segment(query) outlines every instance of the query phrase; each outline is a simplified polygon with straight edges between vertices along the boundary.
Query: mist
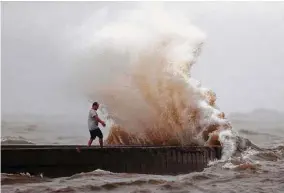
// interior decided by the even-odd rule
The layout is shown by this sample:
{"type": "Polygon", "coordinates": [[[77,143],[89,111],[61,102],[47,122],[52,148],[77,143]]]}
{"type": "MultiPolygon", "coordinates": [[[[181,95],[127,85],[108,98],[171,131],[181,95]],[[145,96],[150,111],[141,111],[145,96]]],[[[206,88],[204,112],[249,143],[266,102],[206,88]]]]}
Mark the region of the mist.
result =
{"type": "MultiPolygon", "coordinates": [[[[93,32],[106,22],[114,21],[121,12],[142,6],[138,3],[102,2],[2,2],[2,9],[2,105],[2,114],[33,114],[74,116],[83,121],[86,116],[91,102],[80,89],[74,76],[74,63],[80,63],[80,56],[85,54],[84,47],[93,43],[93,32]]],[[[243,2],[239,3],[221,2],[185,2],[183,3],[163,3],[166,10],[177,12],[181,12],[189,17],[192,23],[203,31],[207,37],[197,62],[194,66],[192,74],[194,78],[200,80],[203,85],[213,90],[217,95],[217,104],[224,112],[249,111],[258,108],[268,108],[284,110],[284,87],[282,83],[284,79],[283,73],[284,69],[282,58],[284,51],[282,47],[284,43],[284,4],[280,2],[243,2]]],[[[93,76],[99,81],[110,77],[94,72],[93,76]]]]}

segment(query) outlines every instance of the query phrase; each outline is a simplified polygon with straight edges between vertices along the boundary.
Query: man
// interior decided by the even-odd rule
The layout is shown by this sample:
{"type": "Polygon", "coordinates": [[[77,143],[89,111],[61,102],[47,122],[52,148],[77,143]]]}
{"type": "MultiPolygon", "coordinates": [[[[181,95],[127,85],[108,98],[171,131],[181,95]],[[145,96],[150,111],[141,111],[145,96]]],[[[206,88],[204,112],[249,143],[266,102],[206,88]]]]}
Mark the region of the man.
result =
{"type": "Polygon", "coordinates": [[[99,107],[99,106],[98,102],[94,102],[92,105],[92,107],[89,112],[88,120],[88,124],[90,135],[90,139],[88,143],[88,146],[91,146],[92,143],[95,138],[98,137],[99,139],[100,146],[102,149],[103,145],[103,135],[98,125],[100,122],[102,126],[105,127],[105,122],[100,119],[96,111],[99,107]]]}

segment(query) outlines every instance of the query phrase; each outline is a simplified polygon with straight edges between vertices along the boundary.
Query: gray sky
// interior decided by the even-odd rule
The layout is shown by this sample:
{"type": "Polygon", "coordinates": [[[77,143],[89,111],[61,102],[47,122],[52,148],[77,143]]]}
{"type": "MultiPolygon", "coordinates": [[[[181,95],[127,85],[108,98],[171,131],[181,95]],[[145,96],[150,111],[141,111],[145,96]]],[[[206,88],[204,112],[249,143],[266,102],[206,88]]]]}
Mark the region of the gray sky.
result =
{"type": "MultiPolygon", "coordinates": [[[[193,77],[201,81],[204,86],[213,89],[218,97],[217,102],[222,110],[226,112],[243,111],[249,111],[255,108],[271,108],[284,111],[284,68],[283,64],[284,48],[284,2],[239,2],[235,3],[227,2],[188,2],[178,3],[165,3],[165,7],[170,10],[185,12],[195,25],[208,35],[201,55],[193,70],[193,77]]],[[[110,20],[114,19],[119,12],[139,6],[139,3],[71,2],[2,2],[2,90],[2,113],[10,113],[17,112],[51,114],[63,113],[72,114],[86,114],[86,110],[89,106],[88,102],[70,83],[70,71],[68,67],[72,58],[70,46],[76,35],[76,30],[88,20],[92,27],[101,25],[100,21],[93,16],[104,7],[110,11],[106,18],[110,20]]]]}

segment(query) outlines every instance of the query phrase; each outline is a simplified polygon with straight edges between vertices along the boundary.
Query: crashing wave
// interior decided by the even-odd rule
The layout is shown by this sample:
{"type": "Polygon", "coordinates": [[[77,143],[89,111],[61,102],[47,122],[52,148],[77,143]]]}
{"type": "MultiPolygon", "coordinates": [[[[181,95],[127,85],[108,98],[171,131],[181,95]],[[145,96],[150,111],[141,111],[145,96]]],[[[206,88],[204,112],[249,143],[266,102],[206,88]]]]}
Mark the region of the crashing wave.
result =
{"type": "Polygon", "coordinates": [[[194,26],[184,17],[178,17],[156,8],[128,11],[112,22],[107,22],[93,34],[86,49],[85,56],[81,58],[78,68],[80,86],[88,98],[93,101],[100,101],[104,106],[104,110],[99,112],[107,121],[109,133],[105,143],[110,144],[120,144],[175,145],[223,145],[229,152],[226,156],[231,155],[236,148],[236,142],[231,123],[226,119],[225,114],[216,105],[217,96],[212,90],[202,87],[201,83],[192,77],[191,70],[201,52],[205,37],[204,33],[194,26]]]}

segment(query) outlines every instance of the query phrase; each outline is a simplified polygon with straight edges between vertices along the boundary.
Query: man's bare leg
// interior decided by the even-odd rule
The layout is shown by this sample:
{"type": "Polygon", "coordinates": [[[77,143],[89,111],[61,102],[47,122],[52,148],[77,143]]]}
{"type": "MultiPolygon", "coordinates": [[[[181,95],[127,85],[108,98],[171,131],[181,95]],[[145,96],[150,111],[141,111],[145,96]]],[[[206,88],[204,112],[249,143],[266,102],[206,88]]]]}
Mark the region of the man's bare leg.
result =
{"type": "Polygon", "coordinates": [[[101,138],[99,139],[100,147],[103,148],[103,139],[101,138]]]}
{"type": "Polygon", "coordinates": [[[93,141],[93,139],[90,139],[88,142],[88,146],[90,147],[93,141]]]}

